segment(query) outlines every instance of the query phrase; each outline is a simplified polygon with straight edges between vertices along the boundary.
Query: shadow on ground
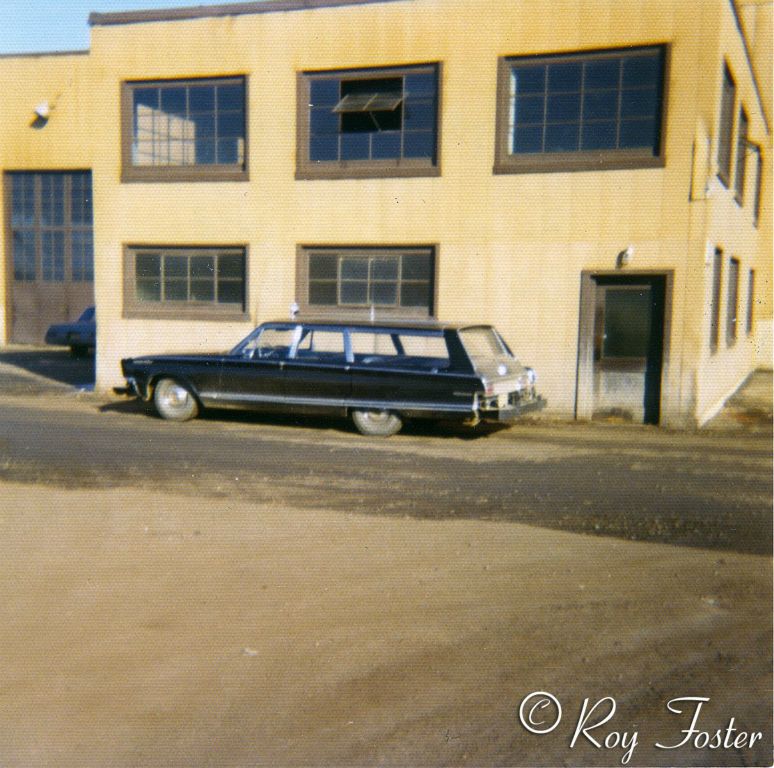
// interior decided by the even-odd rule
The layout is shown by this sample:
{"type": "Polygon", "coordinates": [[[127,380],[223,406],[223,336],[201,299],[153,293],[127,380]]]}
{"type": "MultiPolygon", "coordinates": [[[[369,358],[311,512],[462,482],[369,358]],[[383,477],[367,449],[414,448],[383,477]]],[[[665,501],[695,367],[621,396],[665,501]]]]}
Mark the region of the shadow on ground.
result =
{"type": "MultiPolygon", "coordinates": [[[[336,432],[357,434],[357,431],[349,418],[321,415],[301,415],[256,411],[207,408],[201,412],[199,419],[204,421],[304,428],[323,431],[335,430],[336,432]]],[[[407,420],[401,431],[401,435],[406,435],[474,440],[508,429],[507,425],[493,424],[481,424],[474,428],[452,422],[424,420],[407,420]]],[[[98,410],[103,413],[115,413],[140,416],[160,420],[151,403],[146,403],[135,397],[129,397],[125,400],[114,401],[100,406],[98,410]]]]}
{"type": "Polygon", "coordinates": [[[67,349],[0,349],[0,365],[5,369],[4,374],[13,377],[31,374],[46,379],[55,385],[78,386],[86,386],[93,385],[95,380],[95,367],[93,355],[82,357],[73,357],[67,349]]]}

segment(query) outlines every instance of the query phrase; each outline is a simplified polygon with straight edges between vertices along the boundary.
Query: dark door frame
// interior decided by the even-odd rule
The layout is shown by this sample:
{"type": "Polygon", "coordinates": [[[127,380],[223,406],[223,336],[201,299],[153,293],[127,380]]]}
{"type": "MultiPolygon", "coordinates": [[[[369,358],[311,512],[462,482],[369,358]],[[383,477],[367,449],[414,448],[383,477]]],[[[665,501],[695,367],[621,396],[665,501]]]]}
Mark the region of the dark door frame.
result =
{"type": "Polygon", "coordinates": [[[662,362],[660,380],[660,398],[658,423],[662,423],[668,402],[668,390],[666,386],[669,370],[673,288],[674,280],[674,270],[630,270],[585,270],[581,272],[577,371],[576,388],[575,418],[579,420],[591,420],[594,406],[593,381],[594,362],[593,358],[595,309],[596,301],[597,278],[619,278],[631,282],[641,279],[662,278],[664,282],[662,362]]]}

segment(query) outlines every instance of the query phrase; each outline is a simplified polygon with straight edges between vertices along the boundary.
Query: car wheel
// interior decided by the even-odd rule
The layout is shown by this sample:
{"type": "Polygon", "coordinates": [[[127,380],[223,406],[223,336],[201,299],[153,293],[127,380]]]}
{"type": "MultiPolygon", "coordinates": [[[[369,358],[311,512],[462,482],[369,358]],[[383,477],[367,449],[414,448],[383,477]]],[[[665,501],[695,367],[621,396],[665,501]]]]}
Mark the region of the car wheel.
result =
{"type": "Polygon", "coordinates": [[[88,352],[88,347],[80,345],[71,345],[70,350],[71,356],[75,358],[80,358],[86,356],[88,352]]]}
{"type": "Polygon", "coordinates": [[[154,404],[159,415],[165,419],[175,421],[184,421],[197,417],[199,407],[195,397],[187,388],[171,378],[163,378],[156,384],[154,392],[154,404]]]}
{"type": "Polygon", "coordinates": [[[388,437],[397,433],[402,427],[403,423],[400,417],[395,414],[388,411],[362,411],[358,410],[352,412],[352,418],[356,427],[362,434],[372,436],[388,437]]]}

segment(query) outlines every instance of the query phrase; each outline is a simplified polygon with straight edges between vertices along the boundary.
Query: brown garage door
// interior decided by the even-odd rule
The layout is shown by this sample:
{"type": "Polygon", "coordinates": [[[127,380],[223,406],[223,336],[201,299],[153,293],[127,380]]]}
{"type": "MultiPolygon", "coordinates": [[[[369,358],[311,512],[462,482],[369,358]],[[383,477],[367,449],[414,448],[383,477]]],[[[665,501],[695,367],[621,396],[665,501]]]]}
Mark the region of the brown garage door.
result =
{"type": "Polygon", "coordinates": [[[9,278],[10,340],[16,343],[41,343],[48,325],[76,319],[85,308],[94,303],[93,278],[93,224],[91,171],[70,172],[9,172],[5,174],[6,206],[11,237],[9,278]]]}

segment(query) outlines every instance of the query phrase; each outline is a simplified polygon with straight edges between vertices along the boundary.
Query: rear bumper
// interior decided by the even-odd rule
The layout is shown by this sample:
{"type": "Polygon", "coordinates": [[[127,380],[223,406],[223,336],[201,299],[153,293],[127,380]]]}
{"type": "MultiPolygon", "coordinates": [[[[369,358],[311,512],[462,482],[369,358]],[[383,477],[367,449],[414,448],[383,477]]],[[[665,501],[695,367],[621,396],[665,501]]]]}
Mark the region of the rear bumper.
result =
{"type": "Polygon", "coordinates": [[[507,423],[514,421],[523,415],[536,412],[544,409],[547,404],[547,400],[541,396],[536,396],[535,398],[521,402],[516,403],[492,412],[482,411],[480,415],[482,421],[488,422],[507,423]]]}

